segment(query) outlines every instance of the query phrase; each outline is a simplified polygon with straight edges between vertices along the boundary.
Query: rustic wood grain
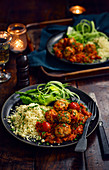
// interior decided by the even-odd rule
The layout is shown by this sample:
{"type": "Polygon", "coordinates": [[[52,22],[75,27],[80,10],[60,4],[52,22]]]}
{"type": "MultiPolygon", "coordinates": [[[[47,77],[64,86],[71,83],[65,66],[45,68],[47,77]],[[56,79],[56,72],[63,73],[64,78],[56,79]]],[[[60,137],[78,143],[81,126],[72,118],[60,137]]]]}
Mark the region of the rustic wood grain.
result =
{"type": "MultiPolygon", "coordinates": [[[[77,85],[78,84],[79,84],[78,88],[82,90],[88,94],[90,91],[94,93],[95,93],[96,97],[97,97],[97,101],[99,108],[99,109],[101,112],[104,124],[104,126],[108,140],[109,142],[109,121],[107,121],[109,118],[108,106],[109,100],[108,94],[109,87],[108,76],[104,76],[102,77],[85,80],[84,81],[84,87],[83,85],[83,81],[78,81],[77,85]]],[[[88,138],[90,144],[94,137],[94,141],[93,143],[88,149],[86,153],[87,162],[88,164],[87,166],[93,169],[93,165],[95,168],[95,169],[99,169],[102,170],[102,165],[104,168],[104,169],[108,170],[109,162],[107,161],[104,162],[102,155],[101,149],[100,147],[100,143],[98,139],[99,135],[98,134],[97,128],[96,131],[96,135],[95,132],[88,138]],[[90,159],[90,154],[92,154],[92,159],[90,159]]]]}

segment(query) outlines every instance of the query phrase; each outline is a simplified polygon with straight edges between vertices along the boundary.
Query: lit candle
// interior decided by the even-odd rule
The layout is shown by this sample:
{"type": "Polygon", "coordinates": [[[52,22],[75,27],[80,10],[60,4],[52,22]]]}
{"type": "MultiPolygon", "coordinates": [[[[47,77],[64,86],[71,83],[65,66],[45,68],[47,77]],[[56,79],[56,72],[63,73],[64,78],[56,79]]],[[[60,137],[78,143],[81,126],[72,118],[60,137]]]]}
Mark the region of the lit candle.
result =
{"type": "Polygon", "coordinates": [[[27,45],[26,30],[26,29],[25,25],[18,23],[14,23],[16,24],[12,24],[9,26],[7,31],[10,32],[10,33],[12,36],[13,37],[11,42],[10,45],[10,50],[14,52],[14,53],[18,53],[22,52],[26,49],[27,45]]]}
{"type": "Polygon", "coordinates": [[[21,52],[25,50],[24,42],[20,39],[16,39],[13,43],[11,43],[10,47],[12,51],[18,53],[16,52],[21,52]]]}
{"type": "Polygon", "coordinates": [[[82,13],[81,12],[79,9],[75,9],[75,13],[78,14],[82,13]]]}
{"type": "Polygon", "coordinates": [[[87,10],[83,7],[81,6],[76,5],[78,6],[73,6],[68,10],[74,14],[81,14],[87,10]]]}

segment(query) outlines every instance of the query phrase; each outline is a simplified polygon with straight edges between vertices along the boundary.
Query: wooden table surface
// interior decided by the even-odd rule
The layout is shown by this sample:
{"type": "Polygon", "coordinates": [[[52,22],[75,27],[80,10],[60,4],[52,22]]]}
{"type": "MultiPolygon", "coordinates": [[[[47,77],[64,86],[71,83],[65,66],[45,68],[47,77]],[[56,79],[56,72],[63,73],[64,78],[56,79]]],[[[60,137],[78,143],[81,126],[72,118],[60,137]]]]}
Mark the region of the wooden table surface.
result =
{"type": "MultiPolygon", "coordinates": [[[[99,140],[98,127],[88,138],[88,145],[87,150],[83,153],[78,153],[74,152],[75,145],[70,146],[62,148],[50,148],[50,149],[31,146],[20,141],[15,138],[9,134],[3,125],[0,118],[0,169],[7,170],[7,169],[12,170],[16,169],[17,170],[54,170],[62,169],[63,170],[80,170],[84,169],[93,170],[109,170],[109,159],[103,159],[99,140]]],[[[77,88],[83,91],[88,94],[91,92],[95,93],[99,107],[101,112],[104,123],[105,132],[109,141],[109,111],[108,107],[109,103],[109,75],[104,73],[104,74],[100,76],[96,77],[93,76],[89,78],[80,78],[82,79],[77,78],[72,80],[67,80],[72,86],[77,88]]],[[[12,78],[7,82],[0,84],[0,112],[3,105],[6,100],[12,94],[17,90],[18,90],[22,87],[18,87],[17,82],[16,56],[10,53],[10,59],[6,66],[7,71],[11,72],[12,78]]],[[[29,75],[30,85],[33,85],[37,83],[44,83],[50,80],[50,78],[44,75],[40,69],[29,69],[29,75]]],[[[97,74],[99,73],[94,73],[97,74]]]]}

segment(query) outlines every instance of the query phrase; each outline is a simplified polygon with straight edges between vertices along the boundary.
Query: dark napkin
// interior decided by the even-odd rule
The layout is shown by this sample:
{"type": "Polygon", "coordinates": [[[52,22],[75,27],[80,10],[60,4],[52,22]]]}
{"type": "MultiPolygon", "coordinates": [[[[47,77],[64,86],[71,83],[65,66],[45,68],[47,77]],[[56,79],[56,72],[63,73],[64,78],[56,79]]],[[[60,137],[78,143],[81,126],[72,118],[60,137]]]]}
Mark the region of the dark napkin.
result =
{"type": "MultiPolygon", "coordinates": [[[[38,50],[39,51],[34,51],[29,54],[28,55],[29,62],[29,66],[32,67],[42,66],[52,70],[63,71],[74,71],[78,70],[87,69],[87,67],[78,67],[72,64],[70,64],[66,62],[64,62],[55,57],[50,57],[52,56],[47,55],[46,46],[46,44],[48,40],[52,35],[61,31],[66,31],[68,26],[56,25],[52,25],[48,26],[43,29],[42,29],[40,42],[40,46],[38,50]]],[[[75,17],[74,18],[74,25],[78,24],[81,20],[82,19],[93,20],[95,24],[97,30],[102,31],[108,35],[109,35],[109,13],[105,12],[105,13],[98,14],[86,15],[82,15],[75,17]]],[[[103,66],[107,66],[107,64],[103,64],[103,66]]]]}

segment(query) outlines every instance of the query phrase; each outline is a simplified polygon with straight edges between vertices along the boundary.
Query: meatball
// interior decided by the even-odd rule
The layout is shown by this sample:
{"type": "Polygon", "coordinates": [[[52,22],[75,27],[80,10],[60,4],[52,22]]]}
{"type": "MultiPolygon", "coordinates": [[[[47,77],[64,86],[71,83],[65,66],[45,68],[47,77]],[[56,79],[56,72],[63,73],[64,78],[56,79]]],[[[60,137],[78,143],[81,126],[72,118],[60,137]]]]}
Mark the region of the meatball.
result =
{"type": "Polygon", "coordinates": [[[69,103],[68,101],[64,99],[59,99],[61,100],[57,100],[54,104],[54,106],[53,106],[56,111],[65,110],[67,110],[69,103]]]}
{"type": "Polygon", "coordinates": [[[84,48],[83,44],[79,43],[76,43],[76,44],[75,48],[77,53],[82,52],[84,48]]]}
{"type": "Polygon", "coordinates": [[[61,39],[57,42],[59,43],[54,44],[54,47],[53,48],[57,47],[59,49],[63,49],[64,47],[64,39],[61,39]]]}
{"type": "Polygon", "coordinates": [[[69,125],[65,123],[61,123],[63,124],[58,124],[55,128],[55,135],[60,138],[66,137],[67,136],[71,134],[71,129],[70,125],[69,125]]]}
{"type": "Polygon", "coordinates": [[[64,47],[64,37],[62,40],[61,38],[58,42],[58,47],[61,48],[59,47],[64,47]]]}
{"type": "Polygon", "coordinates": [[[79,112],[75,109],[70,109],[68,110],[71,116],[71,120],[74,122],[78,122],[79,120],[79,112]]]}
{"type": "Polygon", "coordinates": [[[76,42],[76,40],[72,37],[73,38],[68,38],[68,45],[71,46],[75,44],[76,42]]]}
{"type": "Polygon", "coordinates": [[[64,38],[63,38],[59,40],[58,43],[58,44],[63,45],[64,43],[64,38]]]}
{"type": "Polygon", "coordinates": [[[71,119],[72,123],[80,122],[84,122],[83,123],[87,120],[84,118],[84,115],[76,110],[77,109],[70,109],[67,111],[69,111],[71,115],[71,119]]]}
{"type": "Polygon", "coordinates": [[[52,123],[56,122],[57,118],[57,112],[53,109],[49,109],[51,110],[46,111],[45,116],[46,120],[51,123],[52,123]]]}
{"type": "Polygon", "coordinates": [[[71,116],[69,112],[67,111],[59,111],[57,116],[57,120],[60,122],[65,123],[70,123],[71,121],[71,116]]]}
{"type": "Polygon", "coordinates": [[[54,48],[55,52],[55,54],[58,58],[62,59],[63,58],[63,54],[60,49],[56,48],[54,48]]]}
{"type": "Polygon", "coordinates": [[[95,44],[86,44],[84,48],[84,51],[87,53],[91,53],[95,51],[96,51],[96,47],[95,44]]]}
{"type": "Polygon", "coordinates": [[[57,44],[58,44],[58,48],[61,49],[59,48],[63,48],[67,46],[68,38],[63,38],[59,40],[57,44]]]}
{"type": "Polygon", "coordinates": [[[69,59],[71,55],[74,55],[75,53],[75,49],[73,47],[67,46],[64,51],[63,53],[65,58],[67,59],[68,58],[69,59]]]}

